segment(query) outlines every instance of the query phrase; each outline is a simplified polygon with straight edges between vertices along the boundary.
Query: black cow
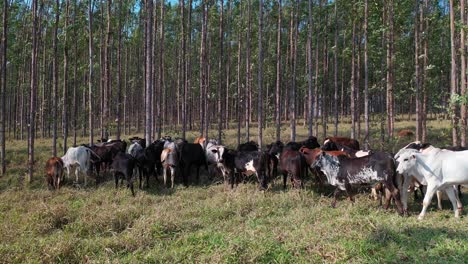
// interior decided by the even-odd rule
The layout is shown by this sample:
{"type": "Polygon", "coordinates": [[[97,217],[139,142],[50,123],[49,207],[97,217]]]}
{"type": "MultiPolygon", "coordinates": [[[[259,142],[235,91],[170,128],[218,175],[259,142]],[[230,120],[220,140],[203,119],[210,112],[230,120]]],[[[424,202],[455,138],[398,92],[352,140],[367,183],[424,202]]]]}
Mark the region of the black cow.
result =
{"type": "Polygon", "coordinates": [[[283,175],[283,188],[286,189],[287,176],[290,176],[293,187],[298,188],[303,188],[303,181],[305,173],[307,169],[307,164],[305,159],[301,152],[295,150],[285,149],[281,154],[280,158],[281,172],[283,175]]]}
{"type": "Polygon", "coordinates": [[[191,143],[183,143],[180,149],[179,161],[179,165],[183,174],[182,176],[184,185],[188,186],[188,175],[189,177],[191,166],[195,166],[197,170],[196,182],[199,183],[199,172],[200,166],[204,166],[207,172],[208,170],[205,153],[201,144],[191,143]]]}
{"type": "Polygon", "coordinates": [[[388,191],[387,194],[384,208],[387,209],[390,203],[391,197],[393,197],[397,206],[399,213],[403,215],[403,209],[398,188],[395,162],[391,154],[383,152],[376,152],[364,157],[358,158],[348,158],[343,156],[335,157],[322,152],[313,164],[314,167],[318,167],[326,176],[329,184],[337,187],[334,193],[334,199],[332,203],[332,207],[336,207],[336,200],[338,195],[342,190],[346,192],[350,199],[354,201],[351,192],[351,185],[373,184],[381,182],[388,191]]]}
{"type": "Polygon", "coordinates": [[[269,175],[270,179],[271,180],[272,180],[277,177],[278,171],[279,158],[281,153],[282,153],[284,146],[284,145],[281,141],[277,141],[268,145],[267,144],[267,148],[266,152],[268,153],[268,161],[269,170],[271,174],[269,175]]]}
{"type": "Polygon", "coordinates": [[[259,189],[264,190],[268,188],[268,175],[270,175],[268,163],[268,153],[261,151],[238,151],[234,159],[234,163],[236,172],[249,176],[255,173],[257,175],[257,179],[259,184],[259,189]]]}
{"type": "Polygon", "coordinates": [[[302,147],[306,147],[310,149],[313,149],[321,147],[317,141],[317,138],[313,136],[310,136],[309,138],[303,141],[297,142],[288,142],[284,147],[285,150],[291,150],[300,151],[298,150],[302,147]]]}
{"type": "Polygon", "coordinates": [[[243,143],[238,146],[237,151],[257,151],[259,150],[259,146],[256,142],[252,141],[248,141],[248,142],[243,143]]]}
{"type": "Polygon", "coordinates": [[[113,161],[111,166],[114,172],[114,176],[115,180],[116,188],[118,188],[118,181],[120,176],[123,179],[127,180],[127,188],[130,188],[133,196],[135,196],[133,183],[134,179],[133,176],[133,172],[135,165],[135,161],[133,157],[129,154],[123,153],[124,152],[119,152],[115,157],[113,161]]]}

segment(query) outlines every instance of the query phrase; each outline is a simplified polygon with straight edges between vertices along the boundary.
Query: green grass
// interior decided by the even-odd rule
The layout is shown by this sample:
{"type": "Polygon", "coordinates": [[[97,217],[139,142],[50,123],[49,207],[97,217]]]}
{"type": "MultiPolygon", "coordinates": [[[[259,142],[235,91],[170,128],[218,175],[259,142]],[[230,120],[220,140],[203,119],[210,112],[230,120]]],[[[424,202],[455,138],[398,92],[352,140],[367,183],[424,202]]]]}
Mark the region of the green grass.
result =
{"type": "MultiPolygon", "coordinates": [[[[57,192],[48,191],[42,173],[44,161],[50,156],[50,140],[37,140],[37,154],[36,175],[31,184],[24,184],[21,179],[26,173],[26,143],[17,141],[8,141],[9,171],[0,181],[0,262],[11,263],[63,262],[68,263],[86,262],[99,263],[153,263],[157,262],[182,263],[242,263],[249,262],[272,263],[316,263],[325,262],[354,263],[468,263],[468,233],[467,216],[455,220],[449,201],[444,201],[444,211],[439,211],[432,205],[424,221],[418,221],[415,216],[420,210],[420,201],[409,201],[413,215],[409,217],[399,217],[393,208],[387,211],[378,207],[378,203],[370,199],[368,193],[357,194],[355,204],[345,199],[340,199],[335,210],[331,208],[330,189],[319,191],[308,180],[305,191],[291,190],[283,191],[279,179],[267,192],[258,192],[254,183],[241,184],[236,190],[225,190],[222,184],[185,187],[178,184],[174,190],[167,190],[155,185],[154,179],[150,189],[136,191],[136,197],[132,197],[126,188],[115,189],[111,180],[95,188],[93,181],[86,188],[77,188],[67,185],[57,192]]],[[[449,139],[444,133],[446,126],[433,121],[430,125],[430,138],[441,145],[448,143],[449,139]]],[[[235,143],[235,131],[230,130],[225,133],[225,141],[229,146],[235,143]]],[[[265,130],[266,142],[270,142],[273,136],[272,127],[265,130]]],[[[390,149],[395,145],[405,143],[394,140],[386,143],[385,148],[390,149]]],[[[411,128],[412,123],[401,121],[396,125],[400,128],[411,128]]],[[[306,133],[305,129],[299,129],[299,139],[304,138],[306,133]]],[[[463,203],[468,205],[468,195],[465,191],[463,203]]],[[[282,133],[287,137],[288,129],[282,133]]]]}

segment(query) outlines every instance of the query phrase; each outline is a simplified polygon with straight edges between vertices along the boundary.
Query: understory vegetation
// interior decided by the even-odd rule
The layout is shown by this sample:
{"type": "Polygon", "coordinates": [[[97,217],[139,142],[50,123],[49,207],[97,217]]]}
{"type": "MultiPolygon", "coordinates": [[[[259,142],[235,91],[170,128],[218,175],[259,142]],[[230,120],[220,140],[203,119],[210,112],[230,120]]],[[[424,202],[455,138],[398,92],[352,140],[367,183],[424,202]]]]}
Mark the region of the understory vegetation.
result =
{"type": "MultiPolygon", "coordinates": [[[[208,262],[213,263],[305,263],[330,262],[353,263],[468,263],[468,229],[466,211],[461,219],[455,219],[449,202],[444,200],[442,212],[436,209],[435,198],[424,221],[418,221],[415,216],[421,210],[421,200],[414,201],[411,194],[409,203],[411,215],[407,217],[399,217],[393,205],[388,211],[380,208],[377,201],[371,199],[368,190],[358,190],[354,204],[343,197],[338,201],[336,210],[330,207],[332,188],[319,189],[309,177],[303,190],[284,189],[278,177],[266,192],[259,192],[254,181],[241,184],[235,190],[225,189],[221,181],[208,182],[204,176],[201,185],[192,185],[187,188],[178,183],[174,190],[162,188],[161,178],[157,184],[152,177],[149,189],[136,190],[136,198],[124,186],[116,190],[112,181],[107,181],[96,187],[93,180],[88,181],[88,186],[73,186],[71,178],[61,190],[54,192],[47,190],[42,170],[45,161],[51,154],[50,139],[39,139],[37,143],[36,176],[28,186],[22,179],[27,172],[26,162],[27,158],[26,143],[18,141],[7,141],[8,174],[0,179],[0,262],[13,263],[63,262],[68,263],[88,262],[149,263],[165,262],[174,263],[208,262]]],[[[448,124],[441,121],[432,120],[429,124],[429,138],[435,146],[444,145],[450,141],[448,124]]],[[[411,139],[388,141],[382,145],[378,143],[378,129],[373,127],[371,146],[391,151],[411,139]]],[[[235,147],[235,130],[228,130],[224,135],[226,146],[235,147]]],[[[267,128],[264,136],[267,143],[273,141],[273,133],[267,128]]],[[[298,139],[305,138],[307,131],[301,128],[298,132],[298,139]]],[[[465,208],[468,203],[468,194],[465,187],[463,201],[465,208]]],[[[397,124],[399,128],[412,128],[401,120],[397,124]]],[[[288,130],[282,131],[286,141],[288,130]]],[[[188,136],[189,140],[197,134],[193,133],[188,136]]],[[[342,130],[343,135],[349,131],[342,130]]]]}

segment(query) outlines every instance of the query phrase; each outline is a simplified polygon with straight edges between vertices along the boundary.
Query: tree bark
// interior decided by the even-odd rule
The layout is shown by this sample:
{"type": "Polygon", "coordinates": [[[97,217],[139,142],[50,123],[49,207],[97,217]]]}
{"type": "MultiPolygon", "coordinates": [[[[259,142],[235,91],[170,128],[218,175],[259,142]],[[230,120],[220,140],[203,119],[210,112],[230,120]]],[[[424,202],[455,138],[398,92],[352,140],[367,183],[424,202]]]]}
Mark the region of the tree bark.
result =
{"type": "Polygon", "coordinates": [[[451,52],[451,72],[450,76],[451,76],[450,80],[451,106],[450,105],[451,110],[452,132],[452,146],[458,146],[458,123],[459,119],[457,113],[457,107],[456,103],[451,100],[457,95],[456,76],[457,72],[456,65],[456,54],[455,31],[455,24],[453,0],[450,0],[450,30],[451,52]]]}
{"type": "Polygon", "coordinates": [[[422,129],[421,114],[421,94],[420,96],[421,88],[421,80],[420,71],[419,52],[420,41],[419,30],[419,0],[415,0],[415,9],[414,32],[415,54],[415,84],[416,92],[415,97],[416,105],[415,104],[416,111],[416,140],[421,140],[422,129]]]}
{"type": "Polygon", "coordinates": [[[276,63],[276,84],[275,105],[275,109],[276,131],[276,139],[278,142],[281,138],[281,74],[282,76],[281,67],[281,31],[282,25],[281,27],[282,21],[282,1],[280,0],[278,2],[278,13],[277,32],[276,63]]]}
{"type": "Polygon", "coordinates": [[[60,1],[56,0],[55,16],[55,20],[53,36],[53,48],[54,52],[53,59],[53,103],[52,112],[53,118],[52,116],[53,122],[53,133],[52,138],[53,136],[52,147],[52,155],[57,157],[57,151],[56,147],[57,143],[57,122],[58,116],[57,118],[58,106],[58,64],[57,59],[58,61],[57,37],[60,9],[60,1]]]}
{"type": "Polygon", "coordinates": [[[368,0],[365,0],[364,11],[364,67],[364,111],[365,127],[364,148],[369,150],[369,132],[370,128],[369,119],[369,99],[368,66],[368,0]]]}
{"type": "MultiPolygon", "coordinates": [[[[339,113],[338,104],[338,99],[339,101],[338,94],[338,17],[337,6],[337,2],[336,0],[334,5],[335,21],[335,29],[334,44],[335,48],[334,53],[334,118],[335,116],[334,125],[334,135],[337,136],[338,132],[339,113]]],[[[366,41],[367,43],[367,38],[366,41]]]]}
{"type": "Polygon", "coordinates": [[[2,77],[0,91],[0,153],[0,175],[6,175],[6,137],[5,133],[6,121],[6,102],[5,100],[7,91],[6,87],[7,87],[6,81],[7,81],[7,45],[8,36],[7,38],[8,28],[8,1],[4,1],[3,10],[3,19],[2,48],[2,77]]]}
{"type": "Polygon", "coordinates": [[[89,43],[88,44],[89,72],[88,81],[88,118],[89,126],[88,124],[89,130],[89,145],[93,144],[94,140],[93,111],[93,91],[92,87],[93,75],[93,40],[92,29],[93,23],[92,19],[93,9],[93,0],[88,0],[88,35],[89,33],[88,39],[89,43]]]}
{"type": "Polygon", "coordinates": [[[246,47],[246,79],[245,101],[245,140],[248,141],[250,140],[250,127],[251,115],[250,110],[251,102],[251,61],[250,63],[251,55],[251,44],[250,40],[251,30],[251,0],[247,0],[247,22],[246,47]]]}
{"type": "Polygon", "coordinates": [[[32,39],[31,62],[30,89],[31,89],[30,94],[29,118],[28,139],[28,168],[27,181],[29,184],[32,180],[34,171],[34,150],[35,128],[36,101],[37,85],[37,26],[37,0],[32,0],[32,17],[33,21],[32,28],[32,39]]]}
{"type": "Polygon", "coordinates": [[[356,54],[356,20],[354,17],[352,27],[352,40],[351,38],[352,43],[351,66],[351,77],[350,84],[351,88],[350,101],[350,105],[351,125],[351,133],[350,137],[353,139],[357,138],[356,137],[356,67],[355,63],[356,59],[355,60],[356,54]]]}
{"type": "Polygon", "coordinates": [[[117,124],[117,129],[116,138],[118,141],[121,137],[121,118],[122,90],[122,64],[121,60],[122,40],[122,19],[124,15],[123,13],[122,15],[122,0],[119,0],[119,5],[118,3],[119,8],[118,33],[118,38],[117,61],[117,65],[118,69],[117,78],[117,90],[118,88],[117,94],[118,92],[117,101],[117,110],[116,114],[117,124]]]}
{"type": "MultiPolygon", "coordinates": [[[[307,60],[308,70],[308,88],[307,105],[309,110],[307,115],[308,119],[308,135],[309,137],[313,135],[313,117],[314,113],[313,108],[313,77],[312,44],[313,22],[312,8],[313,4],[313,0],[308,0],[308,28],[307,51],[307,56],[308,62],[307,60]]],[[[336,7],[336,1],[335,4],[336,7]]]]}
{"type": "Polygon", "coordinates": [[[223,21],[223,17],[224,5],[223,4],[224,0],[220,0],[219,34],[219,46],[220,46],[218,62],[218,68],[219,76],[218,80],[217,103],[218,115],[217,113],[218,119],[218,134],[217,138],[220,145],[222,142],[222,132],[223,120],[223,116],[222,112],[223,112],[221,103],[222,101],[222,93],[224,86],[224,63],[223,56],[224,40],[223,21]]]}
{"type": "MultiPolygon", "coordinates": [[[[460,78],[461,82],[460,93],[462,97],[466,95],[466,58],[465,35],[464,26],[466,25],[465,16],[465,0],[460,0],[460,18],[461,22],[460,33],[460,57],[461,69],[460,74],[461,72],[460,78]]],[[[460,106],[461,118],[460,116],[461,122],[461,146],[466,146],[467,120],[466,104],[462,102],[460,106]]]]}
{"type": "Polygon", "coordinates": [[[62,117],[63,149],[63,153],[65,154],[67,150],[68,128],[68,40],[68,30],[69,8],[69,0],[66,0],[65,15],[64,41],[64,53],[63,76],[63,96],[62,113],[62,117]]]}
{"type": "Polygon", "coordinates": [[[187,74],[186,75],[187,69],[187,65],[186,60],[187,62],[186,50],[185,25],[186,27],[185,20],[185,0],[179,0],[180,12],[180,20],[181,26],[180,24],[181,36],[181,49],[183,61],[182,72],[181,74],[183,79],[183,84],[182,107],[182,138],[186,139],[186,135],[187,125],[186,127],[187,119],[187,95],[188,91],[187,74]]]}
{"type": "Polygon", "coordinates": [[[258,75],[258,105],[258,143],[260,148],[262,148],[263,142],[263,85],[263,48],[262,44],[263,18],[263,0],[259,1],[258,28],[258,75]]]}
{"type": "Polygon", "coordinates": [[[152,142],[151,138],[152,136],[152,122],[151,109],[152,87],[152,54],[151,49],[152,51],[153,15],[153,0],[146,0],[146,6],[145,4],[146,12],[146,27],[145,40],[146,56],[145,61],[146,65],[145,70],[145,83],[146,87],[145,102],[145,121],[146,119],[145,128],[145,133],[146,145],[149,146],[152,142]]]}
{"type": "Polygon", "coordinates": [[[387,75],[386,79],[387,95],[386,105],[387,107],[387,125],[388,135],[391,139],[394,133],[394,96],[393,92],[394,82],[394,56],[393,52],[394,42],[394,19],[393,4],[393,0],[389,0],[387,3],[387,16],[386,14],[388,28],[387,37],[387,67],[386,71],[387,75]]]}

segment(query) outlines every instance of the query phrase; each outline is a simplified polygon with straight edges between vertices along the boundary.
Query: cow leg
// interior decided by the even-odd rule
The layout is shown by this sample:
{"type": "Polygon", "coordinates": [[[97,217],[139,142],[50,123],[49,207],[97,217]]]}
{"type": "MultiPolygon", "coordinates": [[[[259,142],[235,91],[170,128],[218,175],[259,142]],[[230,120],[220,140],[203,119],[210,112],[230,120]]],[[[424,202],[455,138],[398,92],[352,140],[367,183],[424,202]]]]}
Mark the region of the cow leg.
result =
{"type": "Polygon", "coordinates": [[[175,173],[175,168],[171,166],[170,170],[171,176],[171,189],[175,188],[174,187],[175,173]]]}
{"type": "MultiPolygon", "coordinates": [[[[200,181],[200,175],[199,174],[200,166],[197,166],[197,173],[196,180],[196,184],[199,185],[200,181]]],[[[206,169],[208,171],[207,165],[205,163],[206,169]]]]}
{"type": "MultiPolygon", "coordinates": [[[[387,188],[390,192],[394,200],[397,207],[397,209],[400,215],[402,215],[406,213],[403,207],[403,205],[400,198],[400,193],[398,189],[391,182],[387,184],[386,183],[387,188]]],[[[391,201],[388,201],[388,205],[390,202],[391,201]]],[[[407,194],[407,191],[406,192],[407,194]]]]}
{"type": "Polygon", "coordinates": [[[445,189],[445,191],[452,204],[455,216],[457,218],[459,217],[462,210],[462,205],[460,201],[457,196],[457,190],[455,186],[450,186],[445,189]]]}
{"type": "Polygon", "coordinates": [[[338,196],[341,192],[341,190],[337,187],[334,192],[334,196],[331,206],[332,208],[336,208],[337,198],[338,196]]]}
{"type": "Polygon", "coordinates": [[[133,180],[134,182],[133,177],[130,177],[130,178],[127,176],[128,181],[128,185],[131,191],[133,197],[134,195],[135,197],[134,187],[133,180]]]}
{"type": "Polygon", "coordinates": [[[403,182],[401,188],[401,200],[404,214],[407,214],[408,204],[407,206],[408,198],[408,188],[410,184],[411,178],[406,176],[403,176],[403,182]]]}
{"type": "Polygon", "coordinates": [[[115,186],[117,190],[118,187],[118,172],[114,172],[115,186]]]}
{"type": "Polygon", "coordinates": [[[349,183],[345,183],[345,190],[347,195],[350,200],[350,201],[354,203],[355,200],[354,199],[352,192],[351,185],[349,183]]]}
{"type": "Polygon", "coordinates": [[[286,190],[287,178],[288,174],[283,172],[283,189],[286,190]]]}
{"type": "Polygon", "coordinates": [[[429,183],[427,187],[427,190],[425,196],[423,200],[423,207],[421,212],[418,217],[418,220],[422,220],[424,217],[433,197],[433,196],[437,190],[438,186],[434,184],[429,183]]]}
{"type": "Polygon", "coordinates": [[[167,173],[166,168],[167,167],[163,166],[163,178],[164,188],[166,188],[167,184],[166,186],[167,180],[167,173]]]}
{"type": "Polygon", "coordinates": [[[438,209],[441,210],[442,210],[442,193],[439,189],[436,193],[437,199],[438,209]]]}

